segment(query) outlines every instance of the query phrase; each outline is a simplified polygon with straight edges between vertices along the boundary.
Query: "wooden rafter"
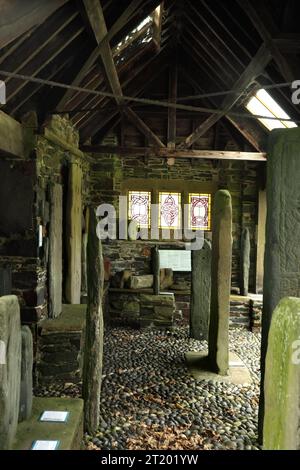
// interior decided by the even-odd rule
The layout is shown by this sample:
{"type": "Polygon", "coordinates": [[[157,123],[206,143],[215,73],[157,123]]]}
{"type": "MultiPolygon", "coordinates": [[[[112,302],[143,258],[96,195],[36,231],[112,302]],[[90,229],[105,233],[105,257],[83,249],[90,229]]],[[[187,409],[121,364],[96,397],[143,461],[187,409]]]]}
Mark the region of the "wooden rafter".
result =
{"type": "MultiPolygon", "coordinates": [[[[123,85],[124,90],[126,95],[134,97],[137,96],[144,91],[147,86],[164,70],[167,65],[169,52],[166,48],[159,50],[161,51],[154,55],[145,63],[139,69],[135,69],[128,79],[123,85]],[[145,81],[145,76],[149,77],[147,81],[145,81]]],[[[95,112],[89,114],[89,119],[81,131],[81,136],[83,141],[89,137],[101,132],[102,127],[104,126],[102,121],[98,120],[98,116],[105,112],[106,108],[105,106],[101,111],[96,110],[95,112]]],[[[107,121],[112,120],[119,111],[109,111],[107,114],[107,121]]]]}
{"type": "Polygon", "coordinates": [[[111,153],[130,156],[134,155],[142,157],[146,155],[164,158],[176,158],[203,159],[221,159],[247,161],[266,161],[266,154],[261,152],[249,152],[210,150],[173,150],[166,148],[158,148],[154,149],[149,147],[122,147],[118,146],[84,145],[81,150],[88,153],[101,154],[107,154],[111,153]]]}
{"type": "MultiPolygon", "coordinates": [[[[122,105],[124,101],[122,89],[119,79],[117,69],[114,60],[112,51],[109,42],[105,42],[101,50],[101,55],[105,70],[107,79],[113,94],[114,94],[117,105],[122,105]]],[[[97,0],[84,0],[84,3],[89,20],[98,44],[106,37],[108,33],[101,3],[97,0]]],[[[139,117],[134,111],[129,108],[125,108],[124,112],[130,121],[155,145],[162,147],[164,147],[164,145],[161,141],[139,117]]]]}
{"type": "Polygon", "coordinates": [[[158,49],[160,48],[161,42],[162,22],[164,6],[164,2],[162,2],[154,11],[152,14],[153,28],[153,41],[154,41],[157,48],[158,49]]]}
{"type": "MultiPolygon", "coordinates": [[[[113,57],[112,51],[109,42],[105,40],[100,52],[106,75],[108,82],[118,104],[122,104],[123,101],[122,96],[122,90],[113,57]]],[[[107,29],[103,11],[101,4],[99,0],[83,0],[88,18],[96,39],[98,46],[105,37],[107,37],[108,31],[107,29]]]]}
{"type": "Polygon", "coordinates": [[[19,0],[11,0],[9,1],[1,2],[0,9],[0,41],[1,47],[4,47],[32,28],[44,22],[49,16],[68,1],[66,0],[51,0],[50,2],[47,0],[33,0],[29,1],[19,0]]]}
{"type": "MultiPolygon", "coordinates": [[[[169,103],[176,103],[177,99],[178,70],[177,63],[177,54],[175,54],[173,59],[170,64],[169,71],[169,103]]],[[[168,148],[174,149],[176,144],[176,108],[168,108],[168,137],[167,139],[168,143],[168,148]]]]}
{"type": "Polygon", "coordinates": [[[180,148],[190,147],[220,119],[228,113],[253,82],[257,76],[261,74],[271,59],[271,54],[268,48],[262,45],[255,56],[237,81],[232,89],[233,94],[227,95],[221,105],[222,113],[210,115],[205,121],[198,126],[192,134],[188,136],[184,143],[180,145],[180,148]]]}
{"type": "MultiPolygon", "coordinates": [[[[100,55],[103,47],[111,41],[115,36],[126,24],[131,17],[136,11],[141,4],[141,0],[132,0],[132,1],[122,14],[116,21],[112,26],[103,39],[99,42],[97,46],[92,52],[78,72],[74,78],[71,84],[75,86],[78,86],[86,75],[97,59],[100,55]]],[[[60,111],[65,107],[67,103],[70,99],[73,93],[72,90],[67,90],[66,92],[60,100],[56,107],[57,110],[60,111]]]]}
{"type": "Polygon", "coordinates": [[[159,138],[144,122],[131,108],[124,108],[124,113],[127,117],[135,126],[138,130],[140,130],[153,145],[160,148],[164,148],[165,146],[161,140],[159,138]]]}
{"type": "MultiPolygon", "coordinates": [[[[233,118],[227,115],[225,117],[241,134],[255,149],[259,152],[263,151],[266,147],[266,135],[261,128],[255,122],[245,118],[239,117],[238,119],[237,117],[233,118]]],[[[185,78],[186,81],[192,85],[195,90],[199,93],[203,94],[204,90],[200,86],[197,80],[195,80],[191,74],[186,72],[186,68],[185,67],[181,69],[181,73],[185,78]]],[[[201,70],[197,68],[199,66],[194,62],[194,58],[192,55],[188,55],[192,61],[194,72],[198,71],[198,75],[201,76],[201,70]]],[[[210,100],[207,101],[210,106],[215,104],[210,100]]],[[[238,111],[243,111],[242,109],[238,109],[238,111]]]]}
{"type": "Polygon", "coordinates": [[[262,4],[262,2],[245,0],[237,0],[243,9],[260,35],[266,46],[271,52],[272,56],[285,80],[289,82],[295,80],[297,77],[294,70],[295,66],[290,63],[282,52],[278,44],[274,39],[276,34],[278,34],[277,28],[275,26],[271,21],[270,16],[262,4]],[[266,19],[268,19],[268,23],[266,26],[266,19]]]}

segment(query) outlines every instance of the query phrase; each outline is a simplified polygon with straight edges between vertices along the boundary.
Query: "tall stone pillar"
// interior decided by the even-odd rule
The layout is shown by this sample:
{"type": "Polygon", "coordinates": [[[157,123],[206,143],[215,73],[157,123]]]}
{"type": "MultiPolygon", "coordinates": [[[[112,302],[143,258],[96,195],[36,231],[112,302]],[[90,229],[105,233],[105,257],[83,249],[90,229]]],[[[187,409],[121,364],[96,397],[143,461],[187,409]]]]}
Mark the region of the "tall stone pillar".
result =
{"type": "Polygon", "coordinates": [[[268,339],[268,345],[266,357],[266,363],[264,387],[265,393],[265,407],[263,443],[264,450],[300,450],[300,444],[300,339],[300,299],[296,298],[287,297],[282,299],[273,314],[268,339]]]}
{"type": "Polygon", "coordinates": [[[202,340],[207,340],[208,338],[209,319],[210,311],[211,277],[211,245],[209,241],[205,239],[204,242],[203,248],[199,250],[194,250],[191,252],[192,260],[192,271],[191,276],[192,282],[190,321],[190,336],[195,339],[202,340]]]}
{"type": "Polygon", "coordinates": [[[215,194],[212,215],[212,259],[211,282],[211,302],[209,332],[209,354],[208,358],[211,370],[221,375],[227,375],[229,370],[229,323],[230,301],[231,277],[232,251],[232,206],[230,193],[226,190],[220,190],[215,194]]]}
{"type": "Polygon", "coordinates": [[[104,279],[104,271],[101,242],[96,235],[97,220],[95,212],[91,207],[89,218],[88,238],[87,249],[87,293],[88,297],[87,304],[86,329],[84,348],[83,381],[84,415],[84,426],[86,431],[91,434],[97,431],[99,425],[100,411],[100,399],[102,372],[103,350],[103,321],[102,298],[104,279]]]}
{"type": "Polygon", "coordinates": [[[246,296],[248,295],[249,285],[250,260],[250,235],[249,230],[248,228],[244,228],[242,233],[241,242],[241,295],[246,296]]]}
{"type": "Polygon", "coordinates": [[[256,268],[256,293],[261,294],[263,291],[264,265],[265,241],[266,219],[267,206],[266,201],[266,191],[260,189],[258,199],[258,215],[257,238],[257,245],[256,268]]]}
{"type": "Polygon", "coordinates": [[[49,245],[49,316],[54,318],[60,315],[62,311],[62,233],[63,229],[62,225],[63,217],[63,198],[62,185],[56,184],[50,188],[50,222],[49,245]]]}
{"type": "Polygon", "coordinates": [[[68,303],[75,304],[80,304],[81,290],[81,263],[82,241],[82,171],[80,165],[77,163],[71,163],[69,170],[68,195],[67,198],[66,234],[67,252],[67,266],[66,289],[66,299],[68,303]]]}
{"type": "Polygon", "coordinates": [[[16,296],[4,296],[0,298],[0,340],[1,346],[0,369],[0,450],[7,450],[11,448],[17,429],[20,399],[21,369],[21,333],[20,310],[18,300],[16,296]]]}
{"type": "Polygon", "coordinates": [[[300,128],[285,130],[276,130],[271,133],[269,141],[269,149],[267,161],[267,205],[266,238],[264,266],[264,293],[262,323],[261,369],[262,373],[259,418],[259,425],[260,439],[262,441],[264,408],[264,382],[265,360],[268,343],[268,335],[273,312],[281,299],[288,296],[295,297],[300,297],[300,186],[300,160],[299,156],[300,150],[300,128]]]}

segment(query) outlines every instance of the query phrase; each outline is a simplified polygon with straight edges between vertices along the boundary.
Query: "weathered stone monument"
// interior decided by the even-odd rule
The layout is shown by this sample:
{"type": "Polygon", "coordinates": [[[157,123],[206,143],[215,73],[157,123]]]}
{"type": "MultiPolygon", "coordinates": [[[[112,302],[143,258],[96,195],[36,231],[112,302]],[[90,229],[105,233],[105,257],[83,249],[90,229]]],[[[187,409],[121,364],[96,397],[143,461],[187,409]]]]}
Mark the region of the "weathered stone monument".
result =
{"type": "Polygon", "coordinates": [[[96,233],[97,221],[95,211],[91,208],[89,211],[89,221],[87,251],[87,306],[86,329],[84,348],[83,381],[84,415],[84,426],[86,431],[91,434],[95,432],[99,426],[100,412],[100,396],[102,372],[103,346],[103,324],[102,297],[104,278],[104,271],[101,242],[98,238],[96,233]]]}
{"type": "Polygon", "coordinates": [[[63,204],[63,196],[62,185],[56,184],[50,188],[50,222],[49,245],[49,313],[50,317],[54,318],[60,315],[62,311],[62,238],[63,204]]]}
{"type": "Polygon", "coordinates": [[[19,417],[19,421],[29,420],[32,411],[33,391],[33,382],[32,378],[33,366],[33,345],[32,334],[28,326],[22,326],[21,331],[22,346],[21,347],[21,381],[20,396],[19,417]]]}
{"type": "Polygon", "coordinates": [[[264,392],[263,387],[264,379],[265,359],[268,343],[268,336],[272,316],[280,300],[285,297],[300,297],[300,247],[299,243],[300,235],[300,161],[299,157],[300,145],[300,128],[284,130],[274,130],[270,135],[267,165],[267,207],[266,238],[264,268],[264,290],[262,324],[262,341],[261,368],[262,374],[259,424],[260,438],[262,441],[264,405],[264,392]]]}
{"type": "Polygon", "coordinates": [[[67,258],[68,262],[68,266],[66,280],[66,290],[65,294],[67,303],[80,304],[81,288],[81,263],[82,241],[82,169],[78,163],[71,163],[69,169],[69,176],[67,202],[66,221],[67,258]]]}
{"type": "Polygon", "coordinates": [[[250,373],[246,366],[236,354],[232,352],[229,353],[229,324],[230,302],[231,271],[232,249],[232,212],[231,197],[229,192],[225,190],[220,190],[215,194],[212,215],[212,226],[213,230],[212,247],[211,272],[211,290],[210,315],[208,341],[208,352],[198,351],[191,351],[186,353],[186,358],[190,372],[196,380],[210,380],[216,382],[225,382],[239,384],[251,383],[251,378],[250,373]]]}
{"type": "Polygon", "coordinates": [[[202,249],[192,251],[192,270],[191,274],[192,282],[191,288],[192,290],[191,294],[190,327],[190,336],[195,339],[201,340],[208,339],[209,318],[210,312],[211,277],[211,244],[206,238],[202,249]]]}
{"type": "Polygon", "coordinates": [[[5,296],[0,298],[0,342],[5,345],[5,358],[2,357],[0,365],[0,449],[10,449],[16,433],[18,421],[20,396],[21,362],[21,334],[20,311],[18,300],[16,296],[5,296]]]}
{"type": "Polygon", "coordinates": [[[250,242],[250,234],[248,228],[244,228],[242,232],[241,241],[241,295],[246,296],[248,295],[249,285],[250,260],[250,251],[251,247],[250,242]]]}
{"type": "Polygon", "coordinates": [[[212,225],[213,229],[212,242],[211,287],[211,302],[209,332],[209,363],[212,370],[221,375],[227,375],[229,370],[229,341],[228,337],[229,327],[230,296],[231,278],[232,244],[232,209],[230,193],[226,190],[220,190],[215,194],[212,215],[212,225]]]}
{"type": "Polygon", "coordinates": [[[157,244],[152,250],[151,254],[152,258],[152,268],[154,279],[154,283],[153,287],[155,295],[159,295],[160,289],[160,267],[159,252],[157,244]]]}
{"type": "Polygon", "coordinates": [[[273,314],[268,339],[268,347],[266,356],[264,388],[265,394],[265,408],[263,432],[263,446],[265,450],[300,450],[300,298],[286,298],[282,299],[273,314]]]}

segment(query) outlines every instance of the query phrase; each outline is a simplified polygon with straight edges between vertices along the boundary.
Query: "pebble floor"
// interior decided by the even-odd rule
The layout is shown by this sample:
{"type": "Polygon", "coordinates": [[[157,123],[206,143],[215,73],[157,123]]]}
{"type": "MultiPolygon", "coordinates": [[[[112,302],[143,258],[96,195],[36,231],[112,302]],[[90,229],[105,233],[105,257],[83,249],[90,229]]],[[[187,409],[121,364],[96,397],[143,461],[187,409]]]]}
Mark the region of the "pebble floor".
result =
{"type": "MultiPolygon", "coordinates": [[[[157,450],[199,450],[203,449],[258,450],[257,433],[257,425],[259,390],[259,369],[260,335],[239,329],[230,330],[230,349],[238,354],[250,370],[253,382],[250,386],[235,385],[208,381],[197,381],[188,374],[184,358],[185,351],[207,350],[207,343],[189,339],[187,327],[181,327],[172,331],[136,330],[125,328],[114,328],[106,330],[104,348],[104,362],[101,401],[101,425],[95,436],[84,435],[86,448],[90,450],[108,449],[157,450]]],[[[80,396],[80,386],[68,383],[60,384],[56,383],[49,387],[36,389],[34,394],[46,396],[80,396]]]]}
{"type": "Polygon", "coordinates": [[[106,332],[104,352],[104,375],[102,385],[101,410],[101,426],[96,436],[86,436],[87,449],[140,449],[144,450],[179,449],[187,450],[214,449],[224,449],[252,450],[259,449],[257,441],[257,425],[259,386],[259,369],[260,335],[239,329],[230,331],[230,349],[238,354],[251,371],[253,382],[251,386],[239,386],[223,383],[214,384],[210,381],[196,381],[188,373],[184,359],[184,352],[191,350],[202,350],[207,348],[207,343],[189,339],[187,328],[182,327],[172,332],[147,330],[139,331],[128,329],[112,329],[106,332]]]}

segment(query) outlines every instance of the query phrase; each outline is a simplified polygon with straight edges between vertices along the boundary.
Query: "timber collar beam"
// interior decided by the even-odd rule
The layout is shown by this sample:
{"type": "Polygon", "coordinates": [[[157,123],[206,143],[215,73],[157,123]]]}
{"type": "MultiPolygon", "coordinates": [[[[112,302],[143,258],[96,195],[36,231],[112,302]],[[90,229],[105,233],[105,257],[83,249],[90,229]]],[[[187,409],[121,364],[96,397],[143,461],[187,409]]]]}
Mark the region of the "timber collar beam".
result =
{"type": "Polygon", "coordinates": [[[171,158],[204,159],[227,160],[254,161],[266,161],[267,157],[266,153],[262,152],[252,152],[205,150],[171,150],[165,147],[164,148],[128,147],[97,145],[84,145],[80,147],[83,152],[95,154],[117,154],[125,157],[138,156],[149,156],[161,158],[171,158]]]}

